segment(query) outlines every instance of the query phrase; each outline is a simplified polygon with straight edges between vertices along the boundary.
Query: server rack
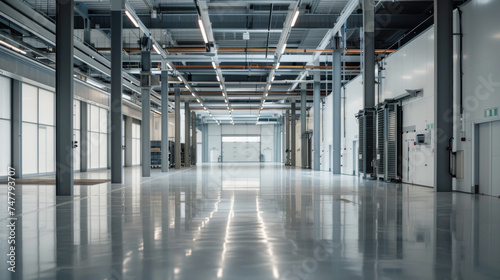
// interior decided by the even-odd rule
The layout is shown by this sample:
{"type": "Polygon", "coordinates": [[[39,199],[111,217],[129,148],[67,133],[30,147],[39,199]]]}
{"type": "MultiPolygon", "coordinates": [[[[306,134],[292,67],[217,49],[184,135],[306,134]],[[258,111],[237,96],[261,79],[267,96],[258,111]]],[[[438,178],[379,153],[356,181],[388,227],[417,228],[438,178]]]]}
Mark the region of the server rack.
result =
{"type": "Polygon", "coordinates": [[[358,170],[360,174],[362,173],[369,177],[374,176],[375,167],[376,163],[373,161],[376,157],[376,139],[375,141],[376,133],[376,118],[375,113],[377,112],[373,109],[366,109],[359,112],[356,116],[358,118],[359,130],[359,143],[358,166],[358,170]],[[364,161],[364,157],[366,157],[366,169],[365,171],[363,163],[364,161]],[[366,147],[365,144],[365,137],[366,139],[366,147]]]}

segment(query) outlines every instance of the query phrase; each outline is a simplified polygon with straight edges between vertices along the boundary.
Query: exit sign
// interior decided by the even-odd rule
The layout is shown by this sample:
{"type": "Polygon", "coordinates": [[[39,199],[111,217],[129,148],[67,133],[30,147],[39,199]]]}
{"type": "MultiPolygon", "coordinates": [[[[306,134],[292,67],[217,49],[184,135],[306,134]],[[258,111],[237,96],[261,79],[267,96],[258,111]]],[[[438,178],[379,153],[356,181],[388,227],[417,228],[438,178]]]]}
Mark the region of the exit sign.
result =
{"type": "Polygon", "coordinates": [[[498,108],[493,108],[485,110],[485,118],[498,116],[498,108]]]}

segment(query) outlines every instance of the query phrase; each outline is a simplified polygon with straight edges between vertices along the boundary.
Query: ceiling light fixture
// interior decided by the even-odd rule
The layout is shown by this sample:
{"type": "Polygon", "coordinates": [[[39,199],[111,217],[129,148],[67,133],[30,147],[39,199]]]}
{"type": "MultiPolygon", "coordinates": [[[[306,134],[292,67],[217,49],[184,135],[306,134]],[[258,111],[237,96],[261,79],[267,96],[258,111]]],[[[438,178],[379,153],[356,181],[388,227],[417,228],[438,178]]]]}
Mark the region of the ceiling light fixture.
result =
{"type": "Polygon", "coordinates": [[[201,19],[198,20],[199,27],[201,31],[203,38],[203,39],[206,45],[208,42],[208,40],[207,36],[203,23],[201,19]]]}
{"type": "Polygon", "coordinates": [[[99,83],[92,80],[87,80],[86,82],[94,86],[102,89],[106,87],[105,86],[99,83]]]}
{"type": "Polygon", "coordinates": [[[282,48],[281,53],[282,54],[285,52],[287,44],[285,43],[282,48]]]}
{"type": "Polygon", "coordinates": [[[129,11],[125,11],[125,13],[130,20],[136,28],[139,28],[139,25],[137,21],[136,20],[129,11]]]}
{"type": "Polygon", "coordinates": [[[298,11],[300,10],[297,10],[292,21],[291,27],[295,27],[294,26],[296,22],[300,12],[298,11]]]}
{"type": "Polygon", "coordinates": [[[26,55],[26,52],[6,42],[2,40],[0,40],[0,44],[4,45],[10,48],[15,51],[20,53],[24,55],[26,55]]]}
{"type": "Polygon", "coordinates": [[[153,48],[157,54],[161,54],[159,50],[155,44],[153,44],[153,48]]]}

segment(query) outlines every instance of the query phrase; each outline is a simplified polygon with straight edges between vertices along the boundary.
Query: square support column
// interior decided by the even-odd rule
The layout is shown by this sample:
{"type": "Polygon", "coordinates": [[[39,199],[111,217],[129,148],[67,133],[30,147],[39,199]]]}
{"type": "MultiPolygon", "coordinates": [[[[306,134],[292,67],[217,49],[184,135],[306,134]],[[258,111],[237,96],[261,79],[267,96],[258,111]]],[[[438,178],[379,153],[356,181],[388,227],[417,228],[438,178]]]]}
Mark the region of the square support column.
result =
{"type": "Polygon", "coordinates": [[[165,65],[161,73],[161,161],[162,165],[161,166],[162,172],[169,172],[169,133],[168,129],[169,125],[168,102],[169,104],[168,97],[168,71],[165,65]]]}
{"type": "Polygon", "coordinates": [[[73,71],[74,9],[74,0],[56,0],[56,149],[56,196],[73,196],[73,177],[74,173],[73,166],[73,101],[74,96],[73,87],[73,71]]]}
{"type": "MultiPolygon", "coordinates": [[[[314,72],[313,95],[314,116],[313,121],[313,138],[314,136],[313,152],[314,170],[320,170],[320,144],[321,138],[320,125],[320,121],[321,113],[320,115],[321,106],[320,89],[321,91],[320,76],[320,72],[316,71],[314,72]]],[[[319,67],[319,61],[315,61],[314,65],[319,67]]]]}
{"type": "Polygon", "coordinates": [[[190,167],[190,120],[191,120],[189,104],[188,102],[185,102],[185,142],[184,155],[184,159],[185,167],[190,167]]]}
{"type": "Polygon", "coordinates": [[[192,165],[196,165],[197,159],[197,148],[196,121],[196,114],[195,112],[191,112],[192,118],[192,136],[191,134],[192,140],[192,156],[191,154],[192,160],[192,165]]]}
{"type": "Polygon", "coordinates": [[[181,167],[181,156],[180,129],[180,89],[179,87],[175,87],[175,148],[174,146],[175,152],[174,156],[175,164],[175,169],[180,169],[181,167]]]}
{"type": "Polygon", "coordinates": [[[291,134],[291,166],[296,166],[296,127],[295,123],[296,115],[296,105],[295,100],[293,100],[291,106],[291,123],[290,121],[291,130],[290,128],[291,134]]]}
{"type": "Polygon", "coordinates": [[[435,86],[434,105],[435,125],[434,142],[435,146],[434,171],[434,187],[436,192],[448,192],[452,191],[452,176],[449,172],[450,164],[450,142],[453,137],[453,118],[448,117],[453,115],[453,13],[453,0],[434,0],[435,42],[435,86]]]}
{"type": "Polygon", "coordinates": [[[291,158],[290,149],[290,115],[289,111],[285,111],[284,126],[285,124],[285,153],[285,165],[290,165],[290,156],[291,158]]]}
{"type": "Polygon", "coordinates": [[[122,75],[122,51],[123,47],[122,32],[123,20],[124,0],[111,1],[111,100],[110,113],[111,125],[110,129],[111,137],[111,183],[123,184],[123,180],[122,143],[123,119],[122,86],[123,82],[122,75]]]}
{"type": "MultiPolygon", "coordinates": [[[[363,0],[363,38],[362,42],[363,56],[362,60],[363,64],[363,70],[364,104],[364,110],[372,110],[375,105],[375,10],[371,0],[363,0]]],[[[363,153],[362,157],[363,161],[363,178],[367,178],[367,173],[371,164],[371,159],[373,159],[373,155],[368,155],[369,150],[375,150],[369,147],[374,147],[374,139],[366,135],[370,135],[367,130],[369,125],[363,125],[363,136],[363,143],[359,143],[363,146],[363,153]]]]}
{"type": "Polygon", "coordinates": [[[306,123],[307,105],[306,101],[307,95],[307,85],[302,83],[301,88],[301,114],[300,118],[301,124],[301,164],[302,168],[304,168],[308,167],[307,160],[308,155],[307,146],[307,142],[308,140],[306,136],[306,128],[307,124],[306,123]]]}
{"type": "Polygon", "coordinates": [[[125,120],[125,167],[129,167],[133,166],[133,152],[134,154],[133,145],[132,135],[133,125],[133,119],[129,116],[127,116],[125,120]]]}
{"type": "Polygon", "coordinates": [[[151,116],[150,103],[151,70],[151,39],[146,35],[141,38],[141,86],[142,108],[141,137],[141,147],[142,169],[142,177],[150,177],[151,167],[151,160],[150,121],[151,116]]]}
{"type": "Polygon", "coordinates": [[[333,114],[333,136],[332,134],[333,143],[332,174],[341,174],[341,122],[342,117],[341,110],[341,93],[342,89],[341,72],[341,54],[342,48],[341,43],[341,39],[339,36],[335,36],[333,44],[333,56],[332,73],[333,83],[332,87],[333,114]]]}

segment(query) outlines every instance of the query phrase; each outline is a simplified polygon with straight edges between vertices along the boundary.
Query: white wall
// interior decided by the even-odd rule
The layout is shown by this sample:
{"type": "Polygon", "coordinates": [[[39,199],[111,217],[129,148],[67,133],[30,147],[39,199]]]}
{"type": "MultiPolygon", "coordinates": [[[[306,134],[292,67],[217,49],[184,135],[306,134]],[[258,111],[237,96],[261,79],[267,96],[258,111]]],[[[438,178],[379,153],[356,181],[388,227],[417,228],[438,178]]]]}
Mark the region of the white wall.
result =
{"type": "Polygon", "coordinates": [[[423,89],[423,95],[413,98],[407,100],[402,103],[403,117],[403,128],[408,127],[416,127],[412,131],[403,134],[403,162],[409,162],[409,173],[407,167],[403,168],[403,182],[413,183],[418,185],[433,186],[434,182],[434,144],[422,145],[413,145],[417,134],[425,132],[430,124],[429,129],[431,133],[431,139],[433,139],[433,130],[430,129],[434,122],[434,28],[430,28],[405,46],[384,60],[386,69],[383,74],[384,78],[382,81],[383,89],[381,95],[381,100],[398,96],[406,92],[406,89],[423,89]]]}
{"type": "MultiPolygon", "coordinates": [[[[458,35],[455,39],[455,150],[465,150],[465,178],[455,180],[455,190],[469,192],[474,184],[472,180],[473,164],[473,128],[476,123],[500,120],[500,117],[485,117],[484,110],[500,107],[500,54],[498,50],[500,46],[500,19],[497,15],[500,10],[500,1],[490,1],[472,0],[463,7],[464,57],[464,120],[463,130],[457,115],[459,111],[458,102],[459,85],[458,62],[459,54],[458,35]],[[457,141],[465,136],[466,142],[457,141]]],[[[434,137],[434,29],[430,28],[406,45],[385,59],[385,69],[380,101],[403,94],[406,89],[423,89],[423,95],[408,100],[402,103],[403,109],[403,127],[415,127],[413,131],[403,135],[403,141],[415,139],[415,134],[430,130],[432,140],[434,137]]],[[[343,155],[342,160],[342,173],[352,174],[353,166],[353,141],[358,140],[358,124],[354,116],[363,106],[362,76],[359,76],[346,85],[345,98],[346,128],[346,136],[342,138],[343,155]]],[[[410,173],[403,169],[403,181],[426,186],[433,186],[434,178],[434,143],[427,145],[404,145],[404,157],[410,156],[410,173]]],[[[458,18],[455,12],[456,27],[454,32],[458,32],[458,18]]],[[[331,103],[328,96],[326,104],[331,103]]]]}
{"type": "MultiPolygon", "coordinates": [[[[464,120],[463,131],[458,116],[455,117],[455,146],[457,150],[464,150],[465,156],[465,179],[457,179],[454,188],[460,191],[469,192],[474,184],[473,177],[473,141],[474,137],[473,132],[474,124],[482,122],[488,122],[500,120],[498,117],[485,117],[484,110],[492,108],[498,108],[500,104],[500,54],[498,50],[500,46],[500,18],[498,14],[500,10],[500,1],[473,0],[463,7],[463,64],[464,120]],[[458,140],[465,136],[466,142],[458,140]]],[[[458,67],[455,73],[455,105],[459,102],[459,90],[458,67]]],[[[455,41],[455,49],[459,50],[457,37],[455,41]]],[[[456,25],[455,32],[459,31],[456,25]]],[[[454,57],[458,57],[457,51],[454,57]]]]}
{"type": "Polygon", "coordinates": [[[345,126],[343,119],[341,124],[342,130],[341,144],[342,152],[342,157],[341,161],[342,165],[341,170],[342,173],[352,175],[355,167],[354,163],[357,162],[358,158],[353,156],[353,153],[357,155],[357,148],[359,148],[359,142],[354,150],[353,144],[354,141],[358,142],[358,135],[359,129],[358,122],[355,116],[363,107],[363,92],[362,77],[358,76],[347,84],[345,87],[345,106],[342,104],[342,117],[344,117],[344,110],[345,112],[345,126]],[[344,129],[345,131],[345,138],[344,135],[344,129]]]}

